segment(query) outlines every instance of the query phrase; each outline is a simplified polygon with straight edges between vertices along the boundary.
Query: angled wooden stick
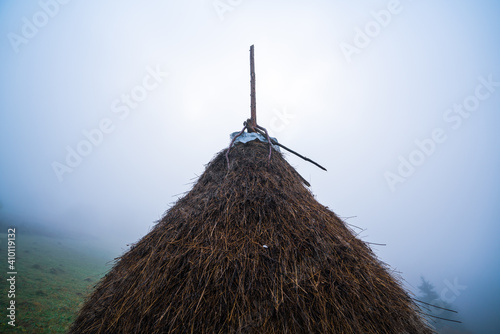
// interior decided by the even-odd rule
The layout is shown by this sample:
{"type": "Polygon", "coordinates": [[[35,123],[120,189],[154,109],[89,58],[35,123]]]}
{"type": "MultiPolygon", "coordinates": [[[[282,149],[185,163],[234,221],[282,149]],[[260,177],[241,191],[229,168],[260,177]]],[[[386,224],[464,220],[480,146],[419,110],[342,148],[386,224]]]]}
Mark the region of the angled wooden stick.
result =
{"type": "MultiPolygon", "coordinates": [[[[325,171],[327,171],[328,170],[314,161],[294,151],[270,138],[270,140],[272,144],[280,147],[298,156],[306,161],[307,161],[315,165],[321,169],[325,171]]],[[[257,132],[264,136],[265,134],[265,133],[257,128],[257,132]]]]}

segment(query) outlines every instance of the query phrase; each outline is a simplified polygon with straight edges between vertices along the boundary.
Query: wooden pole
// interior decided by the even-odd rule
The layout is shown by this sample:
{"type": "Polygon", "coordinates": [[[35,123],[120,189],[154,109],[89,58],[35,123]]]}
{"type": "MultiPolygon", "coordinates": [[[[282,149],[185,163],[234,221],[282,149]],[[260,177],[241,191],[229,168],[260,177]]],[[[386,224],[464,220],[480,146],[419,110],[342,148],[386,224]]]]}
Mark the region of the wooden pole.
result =
{"type": "Polygon", "coordinates": [[[254,128],[257,126],[256,113],[256,101],[255,80],[254,55],[254,45],[250,45],[250,65],[251,87],[251,116],[248,128],[249,133],[250,132],[255,132],[254,128]]]}

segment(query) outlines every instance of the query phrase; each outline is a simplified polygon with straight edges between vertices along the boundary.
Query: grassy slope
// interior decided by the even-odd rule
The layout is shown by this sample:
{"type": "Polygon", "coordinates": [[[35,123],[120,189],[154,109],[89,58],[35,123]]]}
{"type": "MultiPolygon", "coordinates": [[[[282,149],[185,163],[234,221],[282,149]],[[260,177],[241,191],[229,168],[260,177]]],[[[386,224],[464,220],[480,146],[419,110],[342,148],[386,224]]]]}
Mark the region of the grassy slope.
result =
{"type": "Polygon", "coordinates": [[[89,242],[79,240],[29,235],[18,233],[16,243],[16,269],[18,273],[16,284],[16,327],[8,326],[7,309],[9,300],[7,296],[8,289],[7,282],[7,235],[2,233],[0,237],[0,266],[2,281],[0,285],[0,306],[1,312],[0,333],[65,333],[75,316],[85,297],[97,282],[111,267],[110,262],[114,256],[96,251],[89,242]]]}

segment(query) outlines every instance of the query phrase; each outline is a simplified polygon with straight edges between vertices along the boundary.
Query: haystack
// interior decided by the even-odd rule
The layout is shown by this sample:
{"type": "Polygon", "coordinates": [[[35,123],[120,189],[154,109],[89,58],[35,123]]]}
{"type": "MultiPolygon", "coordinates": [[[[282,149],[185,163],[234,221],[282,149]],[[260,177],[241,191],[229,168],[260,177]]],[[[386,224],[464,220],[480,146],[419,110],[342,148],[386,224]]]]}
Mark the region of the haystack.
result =
{"type": "Polygon", "coordinates": [[[433,333],[420,316],[418,308],[400,283],[376,257],[366,243],[356,238],[352,230],[333,212],[319,203],[305,186],[301,177],[285,160],[281,153],[273,150],[270,162],[268,145],[259,141],[238,143],[231,149],[229,169],[223,150],[210,162],[190,192],[176,202],[150,232],[119,258],[112,269],[100,282],[85,303],[69,333],[212,333],[433,333]]]}

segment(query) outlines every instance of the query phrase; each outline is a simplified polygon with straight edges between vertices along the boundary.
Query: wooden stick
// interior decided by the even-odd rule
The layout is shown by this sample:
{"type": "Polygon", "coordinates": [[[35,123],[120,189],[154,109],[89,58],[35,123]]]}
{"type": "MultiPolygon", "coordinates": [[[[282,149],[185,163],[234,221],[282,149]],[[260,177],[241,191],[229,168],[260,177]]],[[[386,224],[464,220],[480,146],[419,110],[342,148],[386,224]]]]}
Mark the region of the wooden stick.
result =
{"type": "Polygon", "coordinates": [[[251,87],[251,116],[248,128],[248,132],[255,132],[254,128],[255,128],[257,124],[256,115],[256,100],[255,79],[254,57],[254,45],[250,45],[250,65],[251,87]]]}
{"type": "MultiPolygon", "coordinates": [[[[327,171],[328,170],[314,161],[298,153],[279,143],[275,141],[272,138],[270,139],[272,144],[280,147],[286,150],[311,163],[315,165],[321,169],[325,171],[327,171]]],[[[264,135],[263,131],[262,131],[257,128],[257,132],[258,132],[263,135],[264,135]]]]}
{"type": "Polygon", "coordinates": [[[258,125],[256,125],[256,128],[260,130],[264,131],[269,144],[269,150],[268,163],[270,162],[272,150],[272,143],[268,133],[266,129],[258,125]]]}
{"type": "Polygon", "coordinates": [[[458,313],[457,311],[450,309],[441,307],[425,302],[422,301],[417,299],[413,299],[414,301],[422,303],[426,305],[428,305],[436,308],[445,310],[450,312],[457,313],[458,313]]]}
{"type": "Polygon", "coordinates": [[[429,316],[433,318],[434,318],[447,321],[457,323],[462,323],[461,321],[449,319],[436,316],[422,312],[421,313],[421,314],[429,316]]]}
{"type": "Polygon", "coordinates": [[[230,168],[229,153],[235,141],[238,137],[242,135],[246,128],[247,130],[248,128],[246,122],[244,126],[244,127],[239,134],[236,135],[232,140],[226,153],[226,159],[228,167],[228,169],[230,168]]]}

